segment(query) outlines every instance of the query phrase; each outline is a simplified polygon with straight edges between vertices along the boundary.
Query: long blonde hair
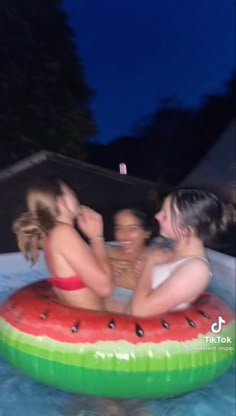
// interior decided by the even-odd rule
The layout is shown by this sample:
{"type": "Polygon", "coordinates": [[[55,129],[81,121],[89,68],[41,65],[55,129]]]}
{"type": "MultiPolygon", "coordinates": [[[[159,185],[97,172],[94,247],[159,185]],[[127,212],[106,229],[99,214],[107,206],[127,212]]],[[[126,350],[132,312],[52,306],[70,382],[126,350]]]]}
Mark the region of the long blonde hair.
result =
{"type": "Polygon", "coordinates": [[[21,214],[14,222],[12,228],[13,233],[16,234],[17,244],[19,249],[28,261],[29,259],[34,265],[38,259],[38,250],[43,247],[44,242],[49,233],[56,223],[56,219],[59,213],[57,205],[57,197],[62,196],[62,191],[61,186],[63,182],[57,179],[44,179],[29,188],[26,193],[27,211],[21,214]]]}

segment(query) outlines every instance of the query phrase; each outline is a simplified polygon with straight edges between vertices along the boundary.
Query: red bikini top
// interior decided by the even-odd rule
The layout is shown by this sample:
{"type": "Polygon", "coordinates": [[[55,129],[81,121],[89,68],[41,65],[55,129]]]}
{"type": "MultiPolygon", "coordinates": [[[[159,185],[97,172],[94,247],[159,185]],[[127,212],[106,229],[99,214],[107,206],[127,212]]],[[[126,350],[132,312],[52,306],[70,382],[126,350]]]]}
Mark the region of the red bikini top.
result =
{"type": "Polygon", "coordinates": [[[88,287],[81,281],[79,276],[71,276],[66,278],[58,277],[52,277],[47,280],[51,283],[52,287],[53,286],[61,290],[68,291],[78,290],[88,287]]]}
{"type": "Polygon", "coordinates": [[[61,277],[56,275],[51,253],[51,252],[49,248],[49,239],[48,239],[45,245],[44,250],[45,256],[49,270],[53,277],[49,278],[48,280],[51,284],[53,286],[61,290],[68,291],[79,290],[87,287],[84,283],[79,276],[61,277]]]}

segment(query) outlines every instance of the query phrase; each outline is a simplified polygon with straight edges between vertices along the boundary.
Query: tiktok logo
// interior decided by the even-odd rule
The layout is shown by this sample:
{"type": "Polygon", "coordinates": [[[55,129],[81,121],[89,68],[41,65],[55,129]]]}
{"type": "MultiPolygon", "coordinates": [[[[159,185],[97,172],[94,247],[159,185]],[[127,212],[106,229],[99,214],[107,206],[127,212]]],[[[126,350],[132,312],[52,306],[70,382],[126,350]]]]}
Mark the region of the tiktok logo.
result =
{"type": "Polygon", "coordinates": [[[216,334],[219,334],[222,330],[223,325],[227,322],[221,317],[223,316],[218,316],[217,319],[217,321],[212,323],[210,326],[211,333],[212,332],[216,334]]]}

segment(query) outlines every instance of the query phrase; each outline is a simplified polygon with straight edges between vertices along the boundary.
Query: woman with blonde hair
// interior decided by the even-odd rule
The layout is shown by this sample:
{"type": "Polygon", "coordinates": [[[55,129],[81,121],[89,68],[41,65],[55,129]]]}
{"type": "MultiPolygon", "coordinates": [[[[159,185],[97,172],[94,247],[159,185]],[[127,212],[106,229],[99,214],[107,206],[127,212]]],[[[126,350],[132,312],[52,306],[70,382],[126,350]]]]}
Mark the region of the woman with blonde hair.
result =
{"type": "Polygon", "coordinates": [[[112,284],[111,273],[107,257],[103,234],[103,219],[98,213],[88,207],[80,205],[74,192],[63,182],[57,179],[44,179],[35,184],[28,189],[26,197],[28,211],[22,214],[13,224],[13,231],[16,235],[19,248],[26,258],[35,263],[38,258],[38,249],[43,248],[48,267],[51,274],[50,281],[59,300],[71,306],[98,310],[104,308],[104,299],[112,294],[112,284]],[[88,245],[75,229],[75,221],[80,230],[90,241],[88,245]]]}

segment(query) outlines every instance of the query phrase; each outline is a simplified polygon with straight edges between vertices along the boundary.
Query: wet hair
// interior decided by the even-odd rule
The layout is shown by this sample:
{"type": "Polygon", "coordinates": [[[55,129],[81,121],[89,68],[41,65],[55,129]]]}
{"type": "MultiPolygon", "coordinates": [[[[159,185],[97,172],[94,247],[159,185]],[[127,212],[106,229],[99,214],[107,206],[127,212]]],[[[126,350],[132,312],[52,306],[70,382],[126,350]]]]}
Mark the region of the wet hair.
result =
{"type": "Polygon", "coordinates": [[[36,217],[29,212],[23,212],[14,222],[12,228],[13,233],[16,234],[17,244],[19,249],[27,260],[30,260],[34,265],[38,259],[38,249],[40,248],[40,244],[43,240],[46,235],[46,230],[42,228],[40,223],[36,217]]]}
{"type": "Polygon", "coordinates": [[[38,261],[38,249],[41,248],[43,239],[47,236],[56,223],[56,219],[59,213],[57,206],[57,197],[62,195],[61,185],[64,183],[60,179],[54,178],[45,178],[39,180],[29,187],[26,193],[27,211],[20,215],[14,222],[12,226],[12,231],[16,235],[18,247],[25,257],[34,264],[38,261]]]}
{"type": "Polygon", "coordinates": [[[197,237],[201,239],[205,243],[210,243],[216,237],[227,230],[231,225],[235,224],[235,208],[232,203],[225,203],[214,193],[207,190],[196,188],[183,188],[170,193],[171,209],[173,221],[173,225],[177,233],[177,234],[183,232],[192,228],[195,232],[197,237]]]}

